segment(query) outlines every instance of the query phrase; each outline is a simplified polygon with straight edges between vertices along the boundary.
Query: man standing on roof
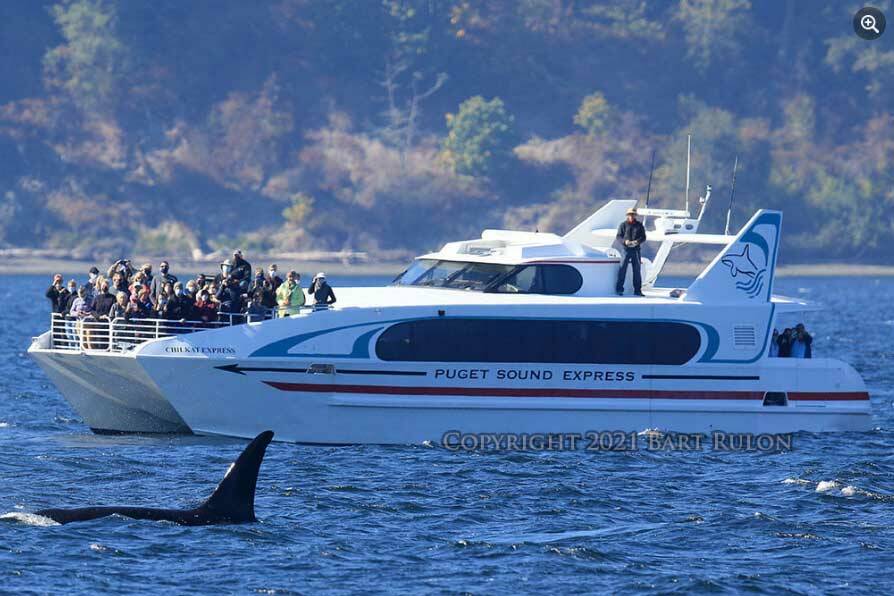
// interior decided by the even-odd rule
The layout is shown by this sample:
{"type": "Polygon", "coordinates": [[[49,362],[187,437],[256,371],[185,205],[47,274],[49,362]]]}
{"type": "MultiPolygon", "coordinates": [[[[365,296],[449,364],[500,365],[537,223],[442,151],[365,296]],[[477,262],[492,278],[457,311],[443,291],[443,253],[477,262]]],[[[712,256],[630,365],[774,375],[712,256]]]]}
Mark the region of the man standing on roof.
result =
{"type": "Polygon", "coordinates": [[[623,295],[628,263],[632,268],[634,294],[642,297],[641,262],[641,244],[646,241],[646,232],[643,224],[636,219],[637,213],[635,207],[626,211],[626,220],[619,225],[617,237],[624,245],[624,255],[621,262],[616,285],[616,291],[619,296],[623,295]]]}

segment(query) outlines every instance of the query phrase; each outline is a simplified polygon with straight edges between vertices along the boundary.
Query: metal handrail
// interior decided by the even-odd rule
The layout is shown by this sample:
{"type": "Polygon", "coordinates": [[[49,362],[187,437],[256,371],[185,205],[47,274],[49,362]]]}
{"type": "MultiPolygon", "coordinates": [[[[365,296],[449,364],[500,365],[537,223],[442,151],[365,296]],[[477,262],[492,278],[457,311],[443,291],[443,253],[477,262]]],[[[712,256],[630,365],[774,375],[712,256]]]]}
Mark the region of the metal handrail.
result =
{"type": "Polygon", "coordinates": [[[93,318],[77,319],[57,313],[51,313],[51,348],[59,350],[86,351],[124,351],[148,340],[230,326],[235,323],[232,318],[228,320],[211,322],[182,320],[178,321],[153,318],[117,318],[110,320],[106,318],[93,318]]]}
{"type": "Polygon", "coordinates": [[[265,309],[263,316],[257,314],[217,312],[217,321],[175,320],[152,318],[117,318],[110,320],[106,317],[96,318],[92,316],[84,319],[79,319],[59,313],[51,313],[50,348],[56,350],[85,351],[126,351],[146,341],[218,328],[226,327],[276,318],[305,315],[321,308],[312,306],[265,309]]]}

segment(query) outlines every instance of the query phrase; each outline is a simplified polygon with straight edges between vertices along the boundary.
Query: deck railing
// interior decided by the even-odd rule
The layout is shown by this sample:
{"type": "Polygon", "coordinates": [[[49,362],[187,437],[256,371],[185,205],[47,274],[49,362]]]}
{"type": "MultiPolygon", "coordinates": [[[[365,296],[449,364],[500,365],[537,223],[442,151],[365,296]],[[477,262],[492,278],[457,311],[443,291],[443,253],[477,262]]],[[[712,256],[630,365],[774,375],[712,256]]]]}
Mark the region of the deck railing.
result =
{"type": "Polygon", "coordinates": [[[82,351],[126,351],[148,340],[174,336],[269,319],[308,313],[321,309],[312,307],[301,307],[288,314],[277,309],[268,309],[264,314],[218,313],[216,321],[174,320],[151,318],[117,318],[110,320],[106,318],[97,319],[93,317],[78,319],[57,313],[51,315],[50,348],[57,350],[82,351]]]}

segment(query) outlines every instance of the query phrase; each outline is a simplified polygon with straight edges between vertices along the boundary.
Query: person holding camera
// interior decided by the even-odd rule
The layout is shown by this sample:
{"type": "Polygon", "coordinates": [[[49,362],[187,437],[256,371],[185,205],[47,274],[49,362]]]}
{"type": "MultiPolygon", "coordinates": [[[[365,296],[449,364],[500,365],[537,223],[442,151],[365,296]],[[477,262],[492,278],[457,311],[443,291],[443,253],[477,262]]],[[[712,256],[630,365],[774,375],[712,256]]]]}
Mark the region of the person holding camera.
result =
{"type": "Polygon", "coordinates": [[[231,274],[233,278],[237,281],[243,293],[247,293],[252,276],[252,268],[250,263],[244,259],[242,251],[237,249],[233,254],[233,258],[231,274]]]}
{"type": "Polygon", "coordinates": [[[637,211],[634,207],[626,211],[626,220],[620,224],[617,233],[617,238],[624,244],[624,253],[618,274],[616,286],[616,291],[619,296],[623,296],[628,263],[632,269],[634,292],[635,296],[643,296],[642,290],[641,267],[641,246],[646,240],[646,232],[643,224],[636,219],[637,211]]]}
{"type": "Polygon", "coordinates": [[[131,261],[127,259],[119,259],[109,267],[106,277],[109,279],[113,279],[116,273],[120,273],[123,276],[125,283],[129,283],[130,279],[134,275],[135,271],[131,264],[131,261]]]}
{"type": "Polygon", "coordinates": [[[315,275],[308,292],[314,299],[314,306],[315,310],[327,309],[337,301],[333,290],[326,280],[325,273],[320,272],[315,275]]]}
{"type": "Polygon", "coordinates": [[[241,314],[243,310],[243,303],[242,292],[239,281],[231,274],[225,278],[217,291],[216,296],[220,304],[220,312],[226,314],[230,315],[231,323],[235,321],[233,315],[241,314]]]}
{"type": "Polygon", "coordinates": [[[792,334],[791,345],[791,357],[798,358],[812,358],[812,344],[813,338],[806,330],[803,323],[798,323],[795,328],[792,334]]]}
{"type": "Polygon", "coordinates": [[[50,300],[52,312],[59,314],[66,314],[65,307],[68,299],[69,293],[65,287],[63,281],[63,277],[60,273],[53,276],[53,282],[44,295],[50,300]]]}

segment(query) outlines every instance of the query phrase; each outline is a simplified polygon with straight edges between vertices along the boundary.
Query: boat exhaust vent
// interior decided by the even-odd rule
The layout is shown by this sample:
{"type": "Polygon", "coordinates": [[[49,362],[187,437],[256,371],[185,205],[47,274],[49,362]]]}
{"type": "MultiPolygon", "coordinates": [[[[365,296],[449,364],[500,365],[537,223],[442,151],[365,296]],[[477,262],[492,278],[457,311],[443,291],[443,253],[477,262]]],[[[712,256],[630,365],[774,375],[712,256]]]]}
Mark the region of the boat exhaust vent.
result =
{"type": "Polygon", "coordinates": [[[734,346],[738,349],[746,349],[755,347],[756,343],[756,333],[754,325],[737,325],[733,327],[733,332],[734,346]]]}

